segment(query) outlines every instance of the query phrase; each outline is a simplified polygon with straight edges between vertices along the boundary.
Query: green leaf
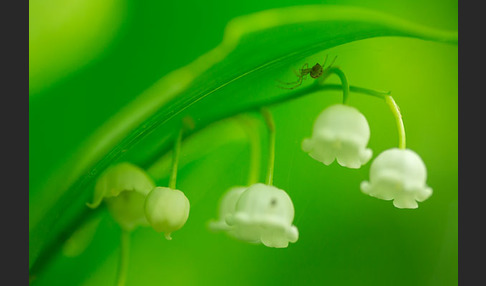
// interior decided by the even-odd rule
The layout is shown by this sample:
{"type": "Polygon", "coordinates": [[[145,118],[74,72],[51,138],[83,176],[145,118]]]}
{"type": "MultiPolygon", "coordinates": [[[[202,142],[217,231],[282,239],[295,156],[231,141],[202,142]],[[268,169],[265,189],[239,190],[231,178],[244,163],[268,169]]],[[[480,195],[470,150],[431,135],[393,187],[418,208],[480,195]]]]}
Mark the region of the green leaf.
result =
{"type": "MultiPolygon", "coordinates": [[[[32,274],[34,264],[39,258],[38,267],[43,263],[41,258],[46,251],[53,248],[69,231],[76,229],[76,224],[88,211],[85,204],[92,196],[94,183],[100,173],[113,164],[122,161],[128,161],[148,169],[170,149],[184,118],[190,118],[194,123],[193,134],[214,122],[229,116],[303,95],[307,81],[302,87],[290,92],[276,87],[276,80],[296,80],[291,69],[302,66],[305,58],[336,46],[368,38],[390,36],[410,37],[439,42],[457,44],[458,32],[433,29],[380,13],[359,8],[319,5],[273,9],[233,19],[227,26],[222,43],[186,66],[172,72],[162,78],[102,126],[86,141],[74,156],[40,186],[31,190],[29,221],[29,267],[32,274]]],[[[224,142],[223,135],[212,140],[224,142]]],[[[194,149],[195,154],[206,147],[202,143],[199,150],[194,149]]],[[[320,57],[314,61],[323,62],[320,57]]]]}

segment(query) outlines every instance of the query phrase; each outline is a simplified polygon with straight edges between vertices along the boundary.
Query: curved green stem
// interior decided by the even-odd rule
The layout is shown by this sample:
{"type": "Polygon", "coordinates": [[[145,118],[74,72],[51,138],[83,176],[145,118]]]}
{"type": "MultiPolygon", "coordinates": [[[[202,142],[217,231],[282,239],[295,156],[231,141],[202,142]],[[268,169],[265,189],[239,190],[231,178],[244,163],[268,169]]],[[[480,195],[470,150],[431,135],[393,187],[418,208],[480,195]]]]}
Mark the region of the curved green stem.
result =
{"type": "Polygon", "coordinates": [[[391,91],[378,91],[370,89],[360,87],[356,86],[350,86],[350,91],[352,92],[359,93],[367,95],[381,98],[385,98],[387,95],[391,94],[391,91]]]}
{"type": "Polygon", "coordinates": [[[332,74],[333,74],[337,75],[340,79],[342,84],[343,96],[343,104],[346,104],[349,94],[350,90],[350,87],[346,76],[342,70],[340,68],[336,67],[332,67],[327,71],[328,75],[324,75],[323,80],[329,75],[332,74]]]}
{"type": "MultiPolygon", "coordinates": [[[[270,98],[266,101],[261,102],[256,106],[248,108],[250,109],[258,109],[262,106],[271,106],[276,105],[295,99],[308,95],[315,92],[326,91],[336,91],[346,89],[340,84],[322,84],[322,82],[316,81],[314,83],[304,87],[300,88],[296,91],[290,92],[287,95],[276,98],[270,98]]],[[[351,92],[377,97],[383,99],[392,92],[388,91],[381,91],[350,85],[348,90],[351,92]]]]}
{"type": "Polygon", "coordinates": [[[274,162],[275,156],[275,126],[274,121],[272,115],[268,109],[266,108],[261,108],[261,113],[263,116],[268,129],[269,139],[269,148],[267,173],[266,180],[266,184],[269,185],[273,185],[274,162]]]}
{"type": "Polygon", "coordinates": [[[250,161],[248,173],[247,186],[253,185],[258,182],[259,178],[260,170],[261,152],[260,139],[259,133],[252,119],[248,118],[248,115],[241,115],[237,117],[243,128],[248,137],[250,148],[250,161]]]}
{"type": "Polygon", "coordinates": [[[126,282],[127,272],[129,260],[130,237],[130,232],[126,230],[122,230],[121,236],[120,251],[120,257],[117,277],[116,286],[124,286],[126,282]]]}
{"type": "Polygon", "coordinates": [[[402,117],[401,115],[399,106],[396,103],[392,97],[392,96],[389,95],[385,97],[385,100],[387,104],[391,110],[395,118],[398,131],[398,136],[399,142],[398,146],[401,150],[406,148],[406,137],[405,130],[402,117]]]}
{"type": "Polygon", "coordinates": [[[174,189],[176,188],[177,171],[178,167],[179,158],[181,143],[183,130],[182,127],[178,133],[176,140],[174,144],[172,162],[171,171],[171,175],[169,181],[169,188],[174,189]]]}

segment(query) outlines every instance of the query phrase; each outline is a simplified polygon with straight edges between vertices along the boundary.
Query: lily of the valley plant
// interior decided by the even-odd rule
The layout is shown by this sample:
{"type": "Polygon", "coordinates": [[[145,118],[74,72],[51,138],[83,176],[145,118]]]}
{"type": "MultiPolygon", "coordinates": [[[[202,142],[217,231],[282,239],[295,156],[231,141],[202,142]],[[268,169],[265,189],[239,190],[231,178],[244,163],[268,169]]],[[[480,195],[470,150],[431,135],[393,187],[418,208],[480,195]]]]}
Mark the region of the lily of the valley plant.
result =
{"type": "MultiPolygon", "coordinates": [[[[168,186],[157,186],[146,172],[133,164],[126,162],[108,168],[99,178],[95,188],[93,202],[87,205],[93,209],[104,201],[113,217],[123,230],[123,238],[126,242],[131,231],[140,226],[151,226],[155,231],[163,233],[168,240],[172,240],[172,233],[182,228],[189,217],[190,203],[182,190],[176,189],[176,178],[182,138],[185,127],[181,127],[174,144],[170,181],[168,186]]],[[[209,223],[209,229],[218,232],[223,232],[234,239],[253,244],[276,248],[285,248],[298,241],[299,235],[297,226],[293,225],[295,211],[290,195],[285,191],[273,185],[275,146],[275,124],[268,108],[262,107],[260,111],[261,117],[268,131],[268,156],[265,182],[258,182],[250,169],[248,184],[244,186],[234,186],[224,193],[220,200],[218,217],[209,223]]],[[[350,88],[344,73],[337,67],[327,68],[328,76],[335,73],[341,79],[343,92],[343,102],[326,107],[316,118],[310,137],[302,139],[302,149],[313,159],[326,165],[337,164],[347,168],[357,169],[366,164],[372,159],[373,151],[367,146],[371,136],[368,122],[363,114],[357,108],[346,103],[350,88]]],[[[363,181],[359,187],[363,193],[379,199],[393,201],[393,206],[400,209],[413,209],[432,195],[432,189],[426,185],[427,174],[425,164],[416,152],[406,148],[405,131],[399,107],[389,93],[380,92],[361,88],[356,91],[383,99],[394,115],[398,132],[398,145],[382,152],[371,162],[369,181],[363,181]]],[[[122,255],[118,278],[118,285],[124,284],[127,255],[122,255]]],[[[128,243],[122,243],[122,253],[127,251],[128,243]]],[[[315,81],[317,88],[324,86],[322,81],[315,81]]]]}

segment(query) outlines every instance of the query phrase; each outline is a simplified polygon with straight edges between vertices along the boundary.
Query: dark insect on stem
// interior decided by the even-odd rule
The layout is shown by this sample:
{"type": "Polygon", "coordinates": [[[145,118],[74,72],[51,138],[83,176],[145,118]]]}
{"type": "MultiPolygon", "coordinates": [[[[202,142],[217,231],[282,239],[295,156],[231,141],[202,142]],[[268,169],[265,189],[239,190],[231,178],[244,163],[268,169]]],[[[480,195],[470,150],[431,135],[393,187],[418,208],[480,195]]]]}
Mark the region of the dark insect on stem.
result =
{"type": "Polygon", "coordinates": [[[303,81],[307,78],[307,75],[310,75],[310,77],[316,79],[320,77],[324,78],[328,76],[328,72],[336,60],[337,56],[336,55],[330,65],[324,68],[328,58],[327,54],[324,61],[323,65],[317,63],[311,68],[308,67],[308,63],[305,63],[299,71],[294,71],[298,79],[293,82],[284,82],[277,80],[280,83],[288,86],[277,86],[283,89],[293,89],[301,85],[303,81]],[[294,85],[290,87],[287,85],[294,85]]]}

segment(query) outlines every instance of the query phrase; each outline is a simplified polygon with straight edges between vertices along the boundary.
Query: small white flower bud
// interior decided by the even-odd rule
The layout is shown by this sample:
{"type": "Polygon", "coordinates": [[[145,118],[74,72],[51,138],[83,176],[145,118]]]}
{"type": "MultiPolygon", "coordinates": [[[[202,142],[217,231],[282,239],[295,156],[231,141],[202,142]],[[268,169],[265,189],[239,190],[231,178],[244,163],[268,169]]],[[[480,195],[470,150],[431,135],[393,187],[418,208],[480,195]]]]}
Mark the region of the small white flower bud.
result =
{"type": "Polygon", "coordinates": [[[361,182],[361,188],[362,192],[374,197],[385,200],[393,200],[393,205],[398,208],[403,208],[414,209],[418,207],[417,201],[421,202],[432,196],[432,189],[426,185],[426,180],[427,176],[426,167],[419,155],[410,149],[404,149],[392,148],[381,153],[372,163],[370,167],[370,182],[361,182]]]}
{"type": "Polygon", "coordinates": [[[164,232],[166,239],[171,240],[171,233],[181,228],[186,222],[189,215],[190,205],[189,201],[183,192],[165,187],[156,187],[147,195],[145,203],[145,215],[150,225],[158,232],[164,232]]]}
{"type": "Polygon", "coordinates": [[[336,104],[325,109],[317,118],[314,124],[312,137],[304,139],[302,143],[302,147],[303,151],[308,153],[314,159],[329,166],[335,159],[342,166],[350,168],[359,168],[368,162],[372,155],[371,149],[366,149],[370,136],[370,129],[366,118],[356,108],[341,104],[336,104]]]}
{"type": "Polygon", "coordinates": [[[296,242],[298,238],[298,231],[296,227],[292,225],[294,217],[294,209],[292,201],[286,192],[273,186],[258,183],[249,187],[239,196],[234,213],[226,216],[227,225],[235,227],[232,230],[235,237],[241,240],[254,243],[262,243],[268,247],[284,248],[287,247],[289,242],[296,242]]]}

